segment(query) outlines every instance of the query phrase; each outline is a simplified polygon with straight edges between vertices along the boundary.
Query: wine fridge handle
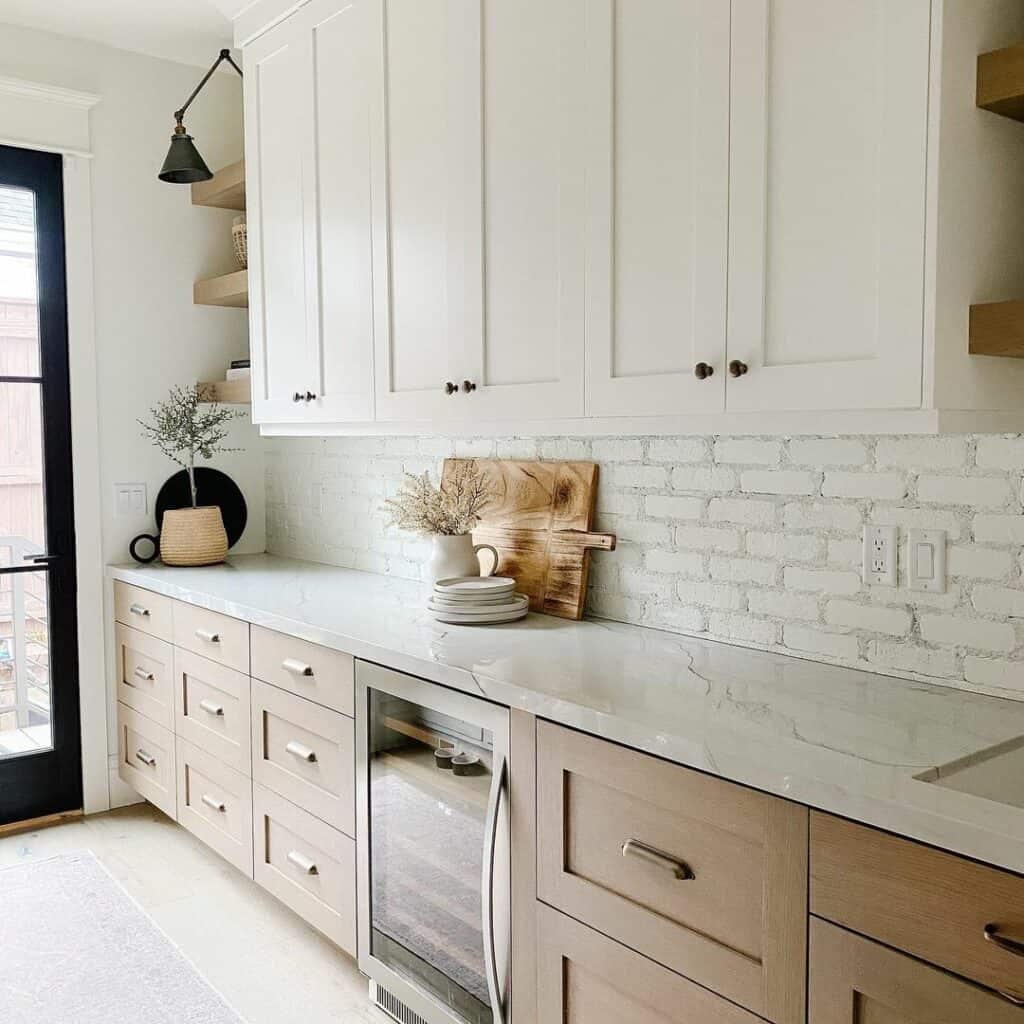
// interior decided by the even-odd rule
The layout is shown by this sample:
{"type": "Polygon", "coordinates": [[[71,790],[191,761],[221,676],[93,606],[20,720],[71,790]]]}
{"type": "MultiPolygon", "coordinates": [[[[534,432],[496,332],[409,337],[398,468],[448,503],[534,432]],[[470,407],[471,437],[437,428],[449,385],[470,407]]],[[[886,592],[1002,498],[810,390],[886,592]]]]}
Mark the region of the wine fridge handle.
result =
{"type": "Polygon", "coordinates": [[[503,753],[494,768],[488,805],[484,840],[482,909],[485,971],[494,1024],[506,1024],[505,1005],[497,970],[496,941],[494,931],[494,883],[497,840],[500,806],[506,790],[507,759],[503,753]]]}

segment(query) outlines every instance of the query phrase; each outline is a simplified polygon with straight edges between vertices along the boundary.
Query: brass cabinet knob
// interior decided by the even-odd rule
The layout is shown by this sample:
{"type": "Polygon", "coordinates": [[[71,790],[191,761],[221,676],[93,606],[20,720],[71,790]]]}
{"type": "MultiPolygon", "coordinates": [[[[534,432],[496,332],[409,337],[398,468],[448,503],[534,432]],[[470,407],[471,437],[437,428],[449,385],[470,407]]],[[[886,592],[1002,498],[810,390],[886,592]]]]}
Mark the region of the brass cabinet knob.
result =
{"type": "Polygon", "coordinates": [[[455,394],[458,390],[457,386],[454,382],[448,381],[444,385],[445,394],[450,395],[455,394]]]}
{"type": "Polygon", "coordinates": [[[739,360],[732,360],[728,367],[729,373],[732,377],[737,378],[747,374],[749,367],[743,362],[739,360]]]}
{"type": "Polygon", "coordinates": [[[299,392],[295,392],[292,397],[293,402],[297,403],[303,400],[304,396],[299,392]]]}
{"type": "Polygon", "coordinates": [[[462,391],[467,394],[473,391],[475,391],[477,386],[476,383],[469,380],[464,380],[462,383],[462,391]]]}
{"type": "Polygon", "coordinates": [[[694,374],[698,380],[703,380],[713,375],[715,369],[711,365],[705,362],[698,362],[694,369],[694,374]]]}
{"type": "Polygon", "coordinates": [[[317,394],[308,391],[305,393],[304,400],[307,402],[313,401],[317,398],[317,394]]]}

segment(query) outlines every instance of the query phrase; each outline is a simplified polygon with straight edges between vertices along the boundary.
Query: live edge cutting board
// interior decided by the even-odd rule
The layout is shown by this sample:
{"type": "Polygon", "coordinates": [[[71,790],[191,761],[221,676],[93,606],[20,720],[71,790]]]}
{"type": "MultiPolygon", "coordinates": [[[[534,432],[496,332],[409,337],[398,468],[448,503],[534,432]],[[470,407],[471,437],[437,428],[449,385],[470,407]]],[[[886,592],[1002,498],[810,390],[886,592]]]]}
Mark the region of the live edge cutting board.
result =
{"type": "Polygon", "coordinates": [[[496,574],[510,576],[517,580],[517,590],[530,598],[530,610],[571,619],[581,619],[586,595],[590,553],[592,549],[615,550],[616,535],[592,532],[599,466],[593,463],[446,459],[444,464],[443,481],[448,481],[462,462],[473,462],[486,480],[490,500],[473,535],[475,543],[491,543],[501,554],[496,574]]]}

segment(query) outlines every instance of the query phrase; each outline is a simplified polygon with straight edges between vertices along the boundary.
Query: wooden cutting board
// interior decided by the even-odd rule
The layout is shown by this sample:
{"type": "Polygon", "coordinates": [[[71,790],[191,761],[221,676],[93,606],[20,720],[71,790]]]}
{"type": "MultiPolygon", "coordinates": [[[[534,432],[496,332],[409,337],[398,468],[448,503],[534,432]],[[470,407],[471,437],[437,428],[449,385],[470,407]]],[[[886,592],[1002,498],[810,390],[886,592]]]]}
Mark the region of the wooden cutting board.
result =
{"type": "Polygon", "coordinates": [[[615,550],[616,535],[592,532],[599,466],[587,462],[468,460],[447,459],[444,464],[442,481],[449,481],[461,463],[473,463],[486,479],[490,500],[473,535],[474,542],[492,544],[500,553],[496,574],[515,578],[518,592],[528,595],[531,610],[571,619],[581,619],[586,595],[591,549],[615,550]]]}

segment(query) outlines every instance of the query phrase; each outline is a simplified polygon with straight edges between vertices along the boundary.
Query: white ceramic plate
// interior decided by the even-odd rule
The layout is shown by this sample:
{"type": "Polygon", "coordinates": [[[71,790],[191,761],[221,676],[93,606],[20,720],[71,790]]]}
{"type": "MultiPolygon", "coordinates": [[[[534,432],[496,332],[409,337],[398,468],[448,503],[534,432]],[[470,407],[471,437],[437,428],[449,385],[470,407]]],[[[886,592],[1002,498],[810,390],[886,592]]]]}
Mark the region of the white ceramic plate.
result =
{"type": "Polygon", "coordinates": [[[499,604],[490,605],[486,607],[472,606],[454,608],[432,599],[428,602],[428,610],[437,613],[443,613],[454,618],[473,620],[514,612],[522,612],[529,607],[529,599],[522,595],[514,595],[514,597],[499,604]]]}
{"type": "Polygon", "coordinates": [[[515,585],[515,580],[507,577],[456,577],[439,580],[434,584],[434,592],[448,596],[457,595],[477,596],[510,593],[514,591],[515,585]]]}
{"type": "Polygon", "coordinates": [[[436,593],[430,595],[429,601],[448,607],[465,609],[484,608],[497,604],[508,603],[515,596],[513,592],[503,592],[493,595],[467,596],[457,597],[436,593]]]}
{"type": "Polygon", "coordinates": [[[430,612],[436,621],[449,624],[456,624],[470,626],[497,624],[513,622],[526,617],[528,608],[522,610],[483,618],[467,618],[463,616],[452,616],[447,612],[435,611],[430,612]]]}

